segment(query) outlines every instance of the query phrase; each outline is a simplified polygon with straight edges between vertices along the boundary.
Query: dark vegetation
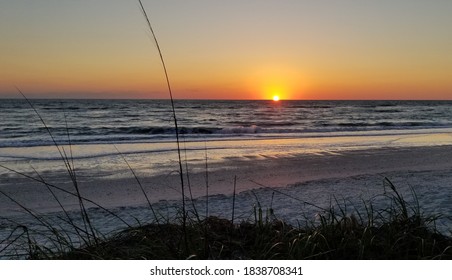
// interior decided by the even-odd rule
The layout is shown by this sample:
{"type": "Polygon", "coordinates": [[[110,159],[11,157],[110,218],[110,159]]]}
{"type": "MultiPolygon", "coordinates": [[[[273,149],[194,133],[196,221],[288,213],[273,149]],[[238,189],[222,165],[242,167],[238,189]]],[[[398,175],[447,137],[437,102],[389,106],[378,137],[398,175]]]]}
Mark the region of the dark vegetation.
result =
{"type": "Polygon", "coordinates": [[[385,178],[385,183],[392,191],[385,195],[387,205],[378,209],[370,202],[364,203],[364,211],[360,212],[347,213],[345,207],[337,204],[328,209],[320,210],[316,220],[308,221],[303,225],[294,226],[276,218],[272,209],[255,208],[252,220],[234,223],[229,219],[214,217],[201,218],[196,211],[188,211],[185,216],[186,220],[185,228],[182,223],[183,214],[179,214],[179,220],[167,221],[158,221],[138,226],[126,226],[124,230],[108,235],[101,235],[93,228],[94,234],[85,228],[83,219],[81,224],[71,220],[61,220],[72,227],[63,230],[56,227],[43,217],[34,216],[47,230],[38,235],[31,229],[24,225],[18,226],[9,238],[2,241],[3,248],[0,254],[8,247],[14,247],[20,254],[8,256],[12,258],[41,259],[87,259],[91,260],[110,259],[129,259],[133,260],[146,259],[317,259],[321,260],[336,259],[452,259],[452,238],[437,231],[434,224],[438,217],[422,215],[416,199],[410,204],[406,201],[389,180],[385,178]]]}
{"type": "MultiPolygon", "coordinates": [[[[230,220],[210,217],[203,220],[195,219],[189,221],[184,229],[180,223],[150,224],[125,230],[101,242],[55,255],[51,258],[64,259],[318,259],[322,260],[329,259],[452,259],[452,238],[439,233],[434,227],[435,217],[424,217],[419,211],[419,206],[410,207],[387,178],[393,194],[387,196],[389,206],[381,211],[374,210],[371,204],[366,205],[367,213],[363,216],[358,214],[346,215],[342,208],[333,207],[319,216],[319,221],[296,227],[275,219],[270,208],[264,216],[260,208],[255,210],[255,220],[233,224],[230,220]]],[[[31,256],[39,258],[43,256],[32,252],[31,256]]]]}

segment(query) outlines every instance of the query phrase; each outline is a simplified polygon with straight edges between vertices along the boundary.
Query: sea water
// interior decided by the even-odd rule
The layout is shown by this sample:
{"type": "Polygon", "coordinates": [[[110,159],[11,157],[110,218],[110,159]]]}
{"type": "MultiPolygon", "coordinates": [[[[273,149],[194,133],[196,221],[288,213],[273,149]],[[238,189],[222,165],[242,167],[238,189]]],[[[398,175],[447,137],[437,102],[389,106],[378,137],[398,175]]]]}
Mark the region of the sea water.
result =
{"type": "MultiPolygon", "coordinates": [[[[452,129],[452,101],[272,101],[227,101],[205,100],[175,100],[175,110],[180,133],[186,140],[238,139],[284,137],[310,137],[315,136],[330,137],[340,135],[395,134],[416,132],[420,130],[427,132],[437,129],[452,129]]],[[[174,141],[175,129],[171,103],[167,100],[31,100],[33,108],[23,99],[0,100],[0,147],[50,146],[54,144],[34,109],[38,112],[55,139],[59,144],[68,143],[77,144],[124,143],[174,141]]]]}
{"type": "MultiPolygon", "coordinates": [[[[389,145],[421,145],[438,144],[430,139],[417,143],[413,141],[390,141],[385,136],[407,136],[420,134],[433,135],[452,132],[452,101],[253,101],[175,100],[175,110],[181,144],[193,159],[202,157],[207,148],[211,160],[219,160],[229,156],[250,156],[266,154],[289,153],[294,150],[308,152],[347,149],[385,147],[389,145]],[[372,141],[350,141],[351,137],[364,137],[381,135],[380,142],[374,136],[372,141]],[[292,143],[288,140],[282,145],[267,143],[276,139],[296,139],[292,143]],[[339,141],[324,141],[328,138],[339,141]]],[[[89,169],[90,164],[105,164],[109,169],[123,159],[117,157],[119,151],[125,155],[138,157],[151,154],[158,163],[151,172],[167,172],[168,159],[174,158],[176,148],[175,125],[171,104],[168,100],[31,100],[31,105],[24,99],[0,100],[0,163],[11,161],[27,163],[41,161],[41,167],[61,159],[62,154],[55,149],[56,145],[66,146],[66,151],[74,159],[85,159],[84,166],[89,169]]]]}

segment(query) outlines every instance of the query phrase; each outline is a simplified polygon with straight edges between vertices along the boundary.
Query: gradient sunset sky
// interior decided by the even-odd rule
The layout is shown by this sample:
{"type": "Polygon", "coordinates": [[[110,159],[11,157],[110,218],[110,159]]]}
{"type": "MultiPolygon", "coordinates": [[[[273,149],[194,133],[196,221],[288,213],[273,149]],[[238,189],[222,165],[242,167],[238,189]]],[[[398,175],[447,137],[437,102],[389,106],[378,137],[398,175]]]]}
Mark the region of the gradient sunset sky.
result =
{"type": "MultiPolygon", "coordinates": [[[[276,93],[283,99],[452,99],[452,1],[448,0],[353,0],[330,1],[296,0],[227,0],[143,0],[166,60],[175,98],[214,99],[268,99],[276,93]]],[[[15,85],[31,97],[62,98],[167,98],[164,76],[157,52],[136,0],[0,0],[0,97],[18,97],[15,85]]]]}

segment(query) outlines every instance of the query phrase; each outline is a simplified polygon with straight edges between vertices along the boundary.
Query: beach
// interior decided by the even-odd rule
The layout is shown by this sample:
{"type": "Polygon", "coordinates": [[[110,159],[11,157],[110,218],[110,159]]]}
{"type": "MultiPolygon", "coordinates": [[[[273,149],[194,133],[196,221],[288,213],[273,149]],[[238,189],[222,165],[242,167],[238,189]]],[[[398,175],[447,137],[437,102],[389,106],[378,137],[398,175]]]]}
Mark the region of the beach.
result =
{"type": "MultiPolygon", "coordinates": [[[[207,150],[188,155],[187,162],[183,161],[185,193],[187,203],[190,207],[195,206],[201,215],[205,215],[207,199],[209,215],[230,218],[232,211],[232,197],[236,178],[235,214],[237,221],[251,218],[255,206],[259,205],[264,209],[273,209],[278,218],[295,224],[308,217],[314,218],[321,208],[327,208],[338,201],[349,205],[352,214],[355,208],[360,208],[364,202],[389,191],[384,178],[390,179],[408,201],[412,201],[411,187],[415,192],[422,208],[428,214],[441,214],[441,229],[448,229],[452,203],[452,166],[449,159],[452,155],[452,146],[443,144],[451,138],[451,134],[419,135],[407,137],[402,141],[400,137],[390,136],[400,142],[392,147],[357,149],[355,144],[347,148],[344,142],[355,141],[362,142],[361,138],[315,139],[300,139],[260,140],[248,141],[256,150],[249,148],[248,153],[243,153],[244,144],[239,141],[225,149],[216,150],[205,143],[207,150]],[[293,150],[282,153],[263,153],[261,148],[270,145],[269,140],[273,145],[291,146],[293,150]],[[311,142],[316,142],[317,147],[321,141],[336,148],[300,151],[293,147],[307,145],[311,142]],[[429,146],[423,145],[422,137],[428,138],[429,146]],[[232,156],[240,149],[243,156],[232,156]],[[420,142],[421,146],[412,145],[420,142]]],[[[83,158],[75,161],[78,185],[83,196],[132,221],[136,218],[143,222],[152,220],[145,197],[132,173],[124,162],[114,169],[110,166],[112,160],[102,157],[108,168],[84,169],[78,166],[88,165],[83,158]]],[[[152,160],[140,153],[143,162],[139,163],[133,157],[128,160],[137,177],[157,211],[163,216],[174,219],[181,206],[181,183],[174,154],[173,159],[169,159],[168,166],[158,173],[147,171],[144,165],[148,164],[152,170],[152,160]]],[[[1,189],[9,194],[28,208],[43,214],[61,212],[60,206],[43,184],[10,172],[2,176],[1,189]]],[[[42,170],[41,175],[46,182],[73,192],[74,187],[66,171],[56,168],[51,170],[42,170]]],[[[124,226],[113,218],[105,219],[106,213],[91,203],[86,203],[100,227],[108,231],[124,226]]],[[[5,217],[27,217],[22,208],[3,196],[1,200],[1,211],[5,217]]],[[[78,202],[76,198],[58,190],[54,190],[66,210],[78,210],[78,202]]],[[[372,137],[374,143],[392,140],[385,137],[372,137]]],[[[385,202],[382,198],[372,201],[383,207],[385,202]]],[[[62,165],[61,160],[53,164],[62,165]]],[[[30,176],[38,177],[31,171],[30,176]]]]}
{"type": "MultiPolygon", "coordinates": [[[[452,206],[452,134],[450,104],[446,102],[314,101],[299,101],[276,103],[264,101],[182,101],[178,104],[180,127],[180,154],[186,211],[190,220],[214,216],[238,222],[255,220],[258,212],[271,220],[278,219],[294,226],[315,223],[333,207],[347,216],[365,216],[370,205],[377,214],[391,206],[391,183],[415,211],[437,218],[434,225],[441,233],[450,234],[452,206]]],[[[72,226],[67,222],[68,216],[76,223],[83,224],[78,197],[74,195],[77,186],[92,224],[99,233],[109,236],[130,226],[159,222],[180,222],[183,208],[179,156],[167,104],[163,101],[71,100],[67,101],[39,100],[34,102],[47,128],[26,103],[14,100],[3,103],[0,145],[0,189],[1,237],[6,240],[18,234],[18,225],[26,225],[33,233],[37,242],[46,236],[40,216],[63,232],[70,233],[72,226]]]]}

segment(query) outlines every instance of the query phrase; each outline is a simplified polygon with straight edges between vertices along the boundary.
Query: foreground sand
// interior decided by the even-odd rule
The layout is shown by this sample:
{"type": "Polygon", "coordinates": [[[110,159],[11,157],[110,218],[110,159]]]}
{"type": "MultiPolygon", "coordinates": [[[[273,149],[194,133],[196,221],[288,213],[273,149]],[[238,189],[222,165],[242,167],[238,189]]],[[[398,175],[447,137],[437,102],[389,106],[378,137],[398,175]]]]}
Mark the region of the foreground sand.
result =
{"type": "MultiPolygon", "coordinates": [[[[386,176],[392,181],[408,196],[412,187],[421,199],[421,203],[428,211],[448,216],[452,213],[452,162],[452,146],[444,145],[427,147],[385,148],[348,151],[337,153],[328,153],[292,154],[281,156],[258,155],[250,157],[233,157],[208,164],[208,190],[210,202],[209,213],[228,217],[232,211],[232,196],[235,176],[237,190],[236,213],[242,218],[250,216],[254,205],[260,204],[263,208],[272,207],[280,217],[293,222],[300,217],[300,213],[315,215],[315,209],[306,209],[308,204],[328,206],[335,199],[356,203],[363,199],[368,199],[385,191],[383,180],[386,176]]],[[[80,170],[78,180],[82,195],[95,201],[104,207],[141,216],[147,202],[131,173],[126,176],[84,177],[80,170]]],[[[2,177],[1,189],[14,197],[25,206],[42,213],[60,211],[59,206],[43,184],[37,183],[13,174],[2,177]]],[[[180,177],[176,172],[149,176],[144,172],[140,172],[138,176],[150,199],[162,211],[169,216],[173,213],[171,207],[178,207],[180,198],[180,177]]],[[[199,161],[189,165],[189,173],[192,195],[198,208],[205,209],[206,181],[205,162],[199,161]]],[[[73,187],[65,173],[49,172],[43,176],[47,182],[72,191],[73,187]]],[[[0,197],[0,210],[3,216],[14,216],[24,211],[4,197],[0,197]]],[[[66,209],[77,209],[77,201],[69,195],[55,191],[66,209]]],[[[190,196],[188,189],[186,195],[190,196]]]]}

